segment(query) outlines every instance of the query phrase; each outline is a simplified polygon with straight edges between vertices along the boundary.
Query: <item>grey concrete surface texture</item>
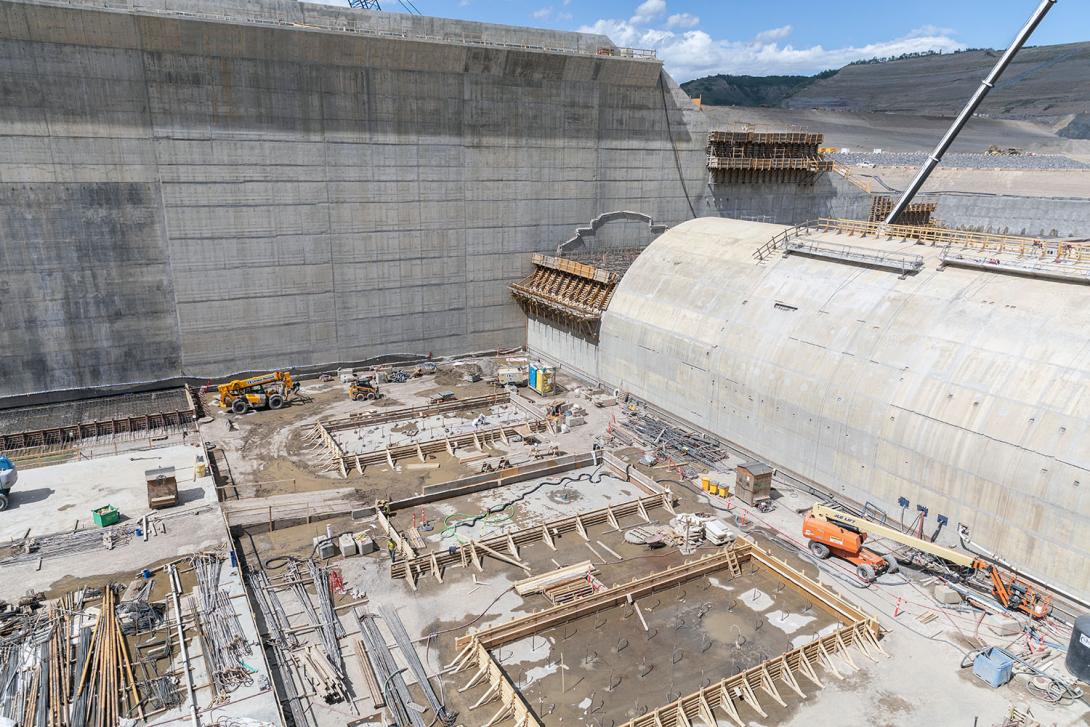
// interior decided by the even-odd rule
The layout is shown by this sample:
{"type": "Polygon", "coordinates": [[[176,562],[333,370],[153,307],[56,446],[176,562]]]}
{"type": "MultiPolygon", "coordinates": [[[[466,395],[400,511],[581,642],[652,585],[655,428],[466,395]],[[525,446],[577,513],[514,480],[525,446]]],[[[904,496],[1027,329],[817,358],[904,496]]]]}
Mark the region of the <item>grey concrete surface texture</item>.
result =
{"type": "Polygon", "coordinates": [[[650,244],[621,281],[604,316],[597,358],[580,348],[579,366],[599,366],[597,377],[760,455],[771,463],[861,501],[875,502],[897,517],[899,496],[931,509],[930,530],[938,513],[949,517],[948,537],[956,538],[955,523],[968,524],[973,540],[1029,571],[1084,596],[1090,595],[1090,489],[1090,456],[1085,445],[1090,431],[1090,289],[1080,285],[956,268],[937,269],[939,249],[896,242],[850,238],[849,244],[924,255],[925,269],[903,280],[895,273],[795,255],[774,255],[758,265],[751,255],[784,226],[704,218],[679,225],[650,244]]]}
{"type": "MultiPolygon", "coordinates": [[[[386,354],[445,354],[519,345],[526,341],[525,319],[506,288],[530,271],[529,251],[550,252],[601,213],[632,209],[670,226],[694,216],[721,216],[790,224],[825,216],[862,218],[870,213],[869,195],[833,174],[808,187],[770,184],[708,186],[704,149],[708,129],[729,127],[722,112],[695,108],[657,62],[596,55],[610,41],[602,36],[490,25],[273,0],[122,0],[0,0],[0,397],[134,385],[185,376],[200,379],[243,371],[356,362],[386,354]]],[[[1053,206],[1008,192],[1003,196],[939,196],[939,217],[949,224],[1075,236],[1090,228],[1090,203],[1070,199],[1053,206]]],[[[638,242],[633,232],[609,229],[600,236],[603,244],[638,242]]],[[[1043,139],[1051,134],[1034,128],[1025,134],[1043,139]]]]}
{"type": "Polygon", "coordinates": [[[520,345],[525,322],[505,287],[529,271],[528,251],[548,252],[600,212],[636,208],[669,225],[691,216],[678,168],[696,205],[702,193],[704,132],[699,114],[656,62],[594,56],[604,38],[317,7],[289,2],[123,4],[109,11],[90,3],[58,4],[0,1],[0,221],[3,303],[0,313],[0,396],[190,376],[220,376],[243,370],[352,361],[389,353],[448,353],[520,345]],[[343,17],[351,32],[333,31],[343,17]]]}

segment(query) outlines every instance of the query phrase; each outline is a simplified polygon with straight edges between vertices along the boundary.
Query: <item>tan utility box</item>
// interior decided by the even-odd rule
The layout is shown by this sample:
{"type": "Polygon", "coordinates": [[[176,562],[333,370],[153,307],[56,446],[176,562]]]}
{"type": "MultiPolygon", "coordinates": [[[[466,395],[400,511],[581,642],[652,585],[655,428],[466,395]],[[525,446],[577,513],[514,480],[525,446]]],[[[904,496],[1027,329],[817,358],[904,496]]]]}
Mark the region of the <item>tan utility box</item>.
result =
{"type": "Polygon", "coordinates": [[[178,487],[174,467],[164,467],[145,471],[145,477],[147,485],[149,507],[153,509],[160,509],[174,506],[178,504],[178,487]]]}
{"type": "Polygon", "coordinates": [[[761,502],[771,499],[771,489],[773,469],[768,465],[757,462],[751,462],[736,466],[736,481],[735,494],[743,502],[751,506],[756,506],[761,502]]]}

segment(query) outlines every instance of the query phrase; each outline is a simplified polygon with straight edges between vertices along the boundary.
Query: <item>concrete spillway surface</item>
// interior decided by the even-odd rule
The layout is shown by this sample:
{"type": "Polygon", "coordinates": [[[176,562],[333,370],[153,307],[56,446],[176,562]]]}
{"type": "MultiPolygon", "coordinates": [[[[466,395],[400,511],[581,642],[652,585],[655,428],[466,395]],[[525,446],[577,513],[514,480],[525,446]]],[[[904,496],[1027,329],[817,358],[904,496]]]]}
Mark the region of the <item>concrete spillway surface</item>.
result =
{"type": "MultiPolygon", "coordinates": [[[[603,318],[600,345],[579,363],[600,379],[740,445],[780,468],[833,488],[858,502],[873,502],[895,514],[900,496],[969,527],[974,541],[1014,559],[1029,572],[1080,594],[1090,593],[1090,572],[1081,566],[1090,555],[1086,483],[1090,481],[1085,396],[1090,377],[1085,351],[1090,345],[1090,291],[1084,283],[1048,279],[1025,272],[1025,260],[1071,275],[1088,267],[1074,253],[1049,251],[1043,243],[1026,242],[1019,268],[1007,256],[993,254],[995,271],[955,266],[943,246],[815,231],[796,239],[835,249],[849,248],[873,255],[919,257],[920,271],[903,276],[896,270],[818,255],[774,253],[757,266],[753,254],[785,227],[733,220],[699,219],[667,231],[638,258],[621,281],[603,318]]],[[[943,535],[956,546],[956,532],[943,535]]]]}

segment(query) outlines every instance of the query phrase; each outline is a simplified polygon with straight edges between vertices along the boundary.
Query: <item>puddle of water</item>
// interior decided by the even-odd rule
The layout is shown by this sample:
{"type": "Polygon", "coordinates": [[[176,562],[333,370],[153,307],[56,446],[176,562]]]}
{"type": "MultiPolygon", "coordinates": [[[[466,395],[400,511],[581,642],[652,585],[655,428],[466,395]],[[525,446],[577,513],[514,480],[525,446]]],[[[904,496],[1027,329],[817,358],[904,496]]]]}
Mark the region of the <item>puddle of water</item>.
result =
{"type": "Polygon", "coordinates": [[[758,588],[752,588],[745,591],[739,598],[739,603],[754,611],[761,612],[773,605],[773,599],[758,588]]]}
{"type": "Polygon", "coordinates": [[[770,611],[766,616],[769,624],[782,631],[786,634],[792,634],[804,627],[808,624],[816,620],[816,617],[803,614],[790,613],[779,610],[770,611]]]}

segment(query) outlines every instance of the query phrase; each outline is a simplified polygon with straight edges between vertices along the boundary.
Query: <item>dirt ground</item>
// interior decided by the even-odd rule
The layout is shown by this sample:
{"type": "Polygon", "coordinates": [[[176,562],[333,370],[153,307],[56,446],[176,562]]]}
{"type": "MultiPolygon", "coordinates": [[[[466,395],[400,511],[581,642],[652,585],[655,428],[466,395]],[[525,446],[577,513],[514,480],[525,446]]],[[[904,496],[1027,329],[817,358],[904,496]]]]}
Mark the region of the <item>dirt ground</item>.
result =
{"type": "Polygon", "coordinates": [[[415,469],[407,462],[392,471],[389,467],[369,467],[362,477],[354,471],[347,481],[329,467],[324,448],[309,437],[316,422],[338,419],[381,409],[412,407],[427,403],[430,394],[451,390],[460,399],[497,393],[495,385],[480,381],[471,383],[463,381],[460,371],[426,375],[400,384],[390,383],[379,385],[384,398],[374,401],[353,402],[347,398],[347,385],[336,382],[312,382],[301,388],[300,396],[282,409],[255,411],[239,417],[220,410],[211,394],[204,394],[203,404],[213,421],[201,425],[201,434],[225,453],[241,498],[260,497],[355,486],[370,497],[404,496],[418,493],[423,485],[447,481],[479,472],[479,466],[462,465],[445,453],[428,456],[428,463],[440,465],[435,469],[415,469]]]}
{"type": "Polygon", "coordinates": [[[632,607],[618,608],[571,622],[493,651],[495,657],[541,718],[549,724],[573,724],[591,719],[593,724],[619,724],[698,689],[763,662],[811,639],[837,622],[765,573],[745,574],[735,581],[722,572],[637,601],[643,621],[632,607]]]}

